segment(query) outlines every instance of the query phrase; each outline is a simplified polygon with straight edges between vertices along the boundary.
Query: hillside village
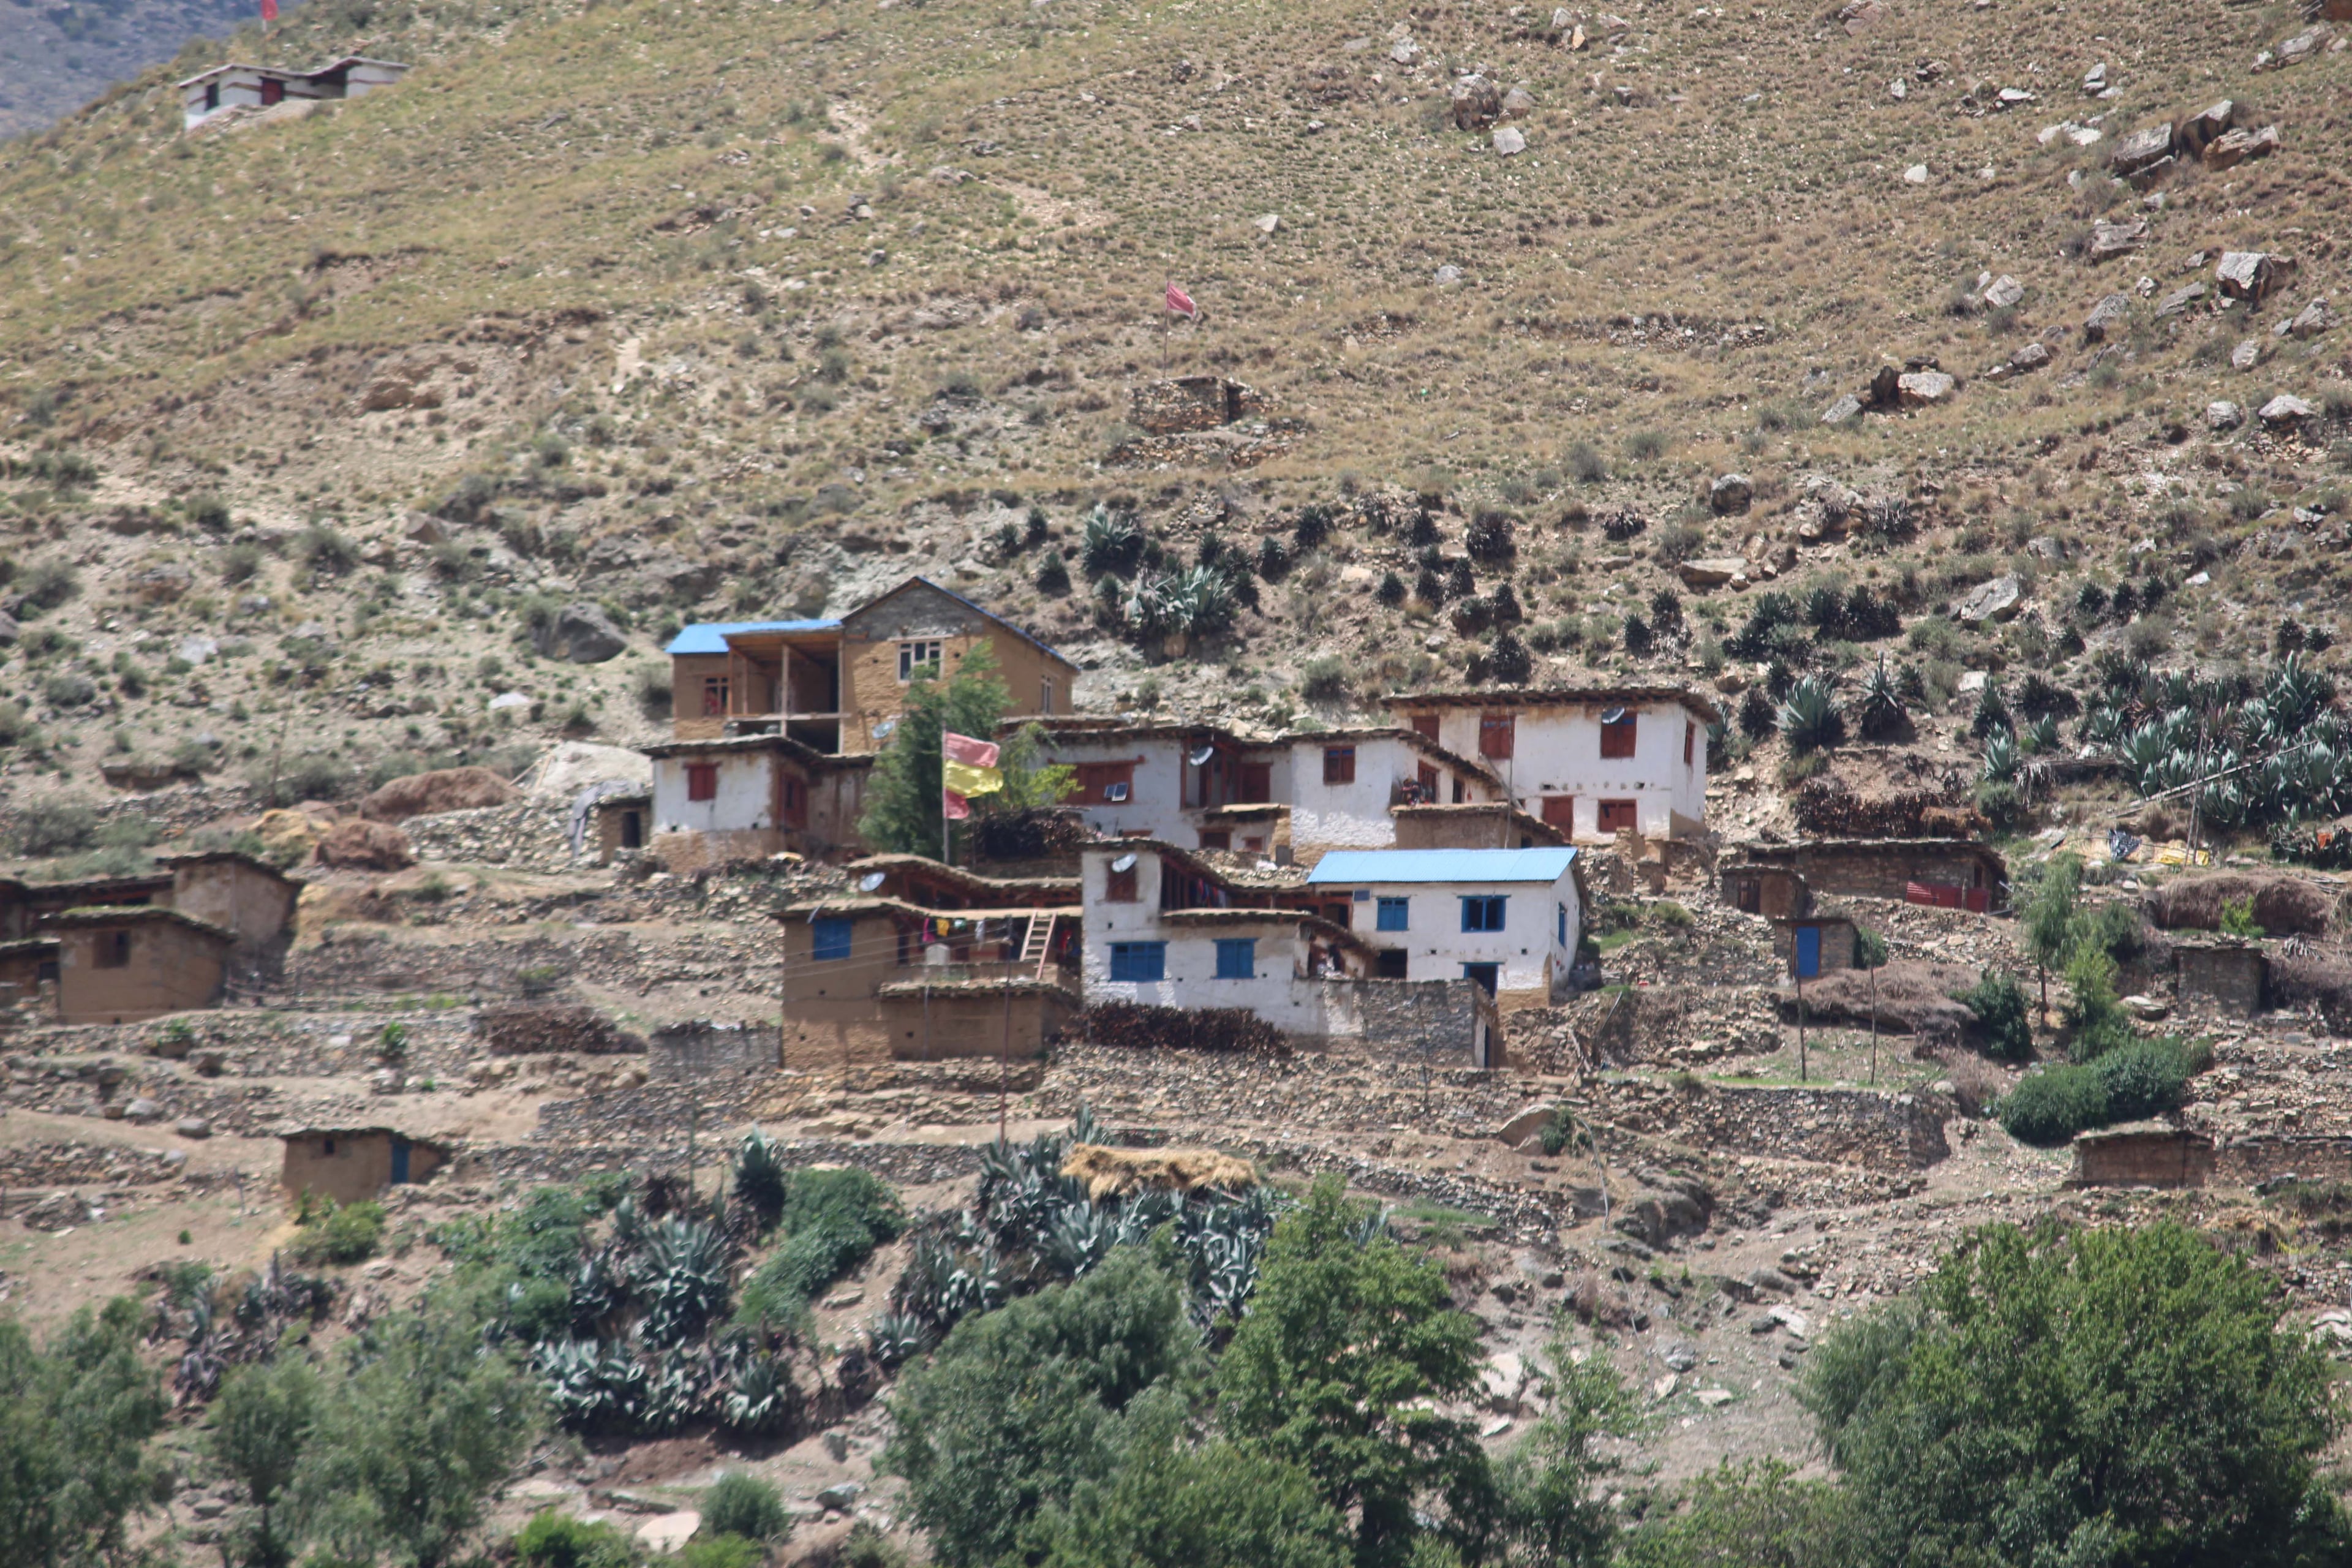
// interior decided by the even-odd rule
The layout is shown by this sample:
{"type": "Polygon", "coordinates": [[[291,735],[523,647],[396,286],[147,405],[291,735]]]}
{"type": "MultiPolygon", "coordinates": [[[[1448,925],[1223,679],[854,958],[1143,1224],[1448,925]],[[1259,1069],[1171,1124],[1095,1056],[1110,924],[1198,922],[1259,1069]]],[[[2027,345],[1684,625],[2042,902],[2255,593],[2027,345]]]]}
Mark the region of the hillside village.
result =
{"type": "MultiPolygon", "coordinates": [[[[1263,1462],[1235,1498],[1326,1475],[1246,1426],[1253,1318],[1314,1223],[1330,1257],[1410,1258],[1461,1360],[1389,1414],[1460,1445],[1394,1517],[1336,1482],[1297,1531],[1333,1557],[1159,1542],[1171,1561],[1664,1563],[2028,1559],[1899,1512],[1823,1411],[1840,1374],[2011,1226],[2046,1249],[2143,1237],[2167,1312],[2237,1301],[2323,1405],[2351,1361],[2352,690],[2340,689],[2352,398],[2346,206],[2352,16],[2341,5],[2211,5],[2165,29],[2121,7],[1494,8],[1160,14],[1085,0],[961,19],[936,6],[310,5],[186,48],[0,154],[0,1311],[55,1344],[79,1309],[134,1297],[159,1484],[91,1530],[179,1561],[274,1562],[273,1508],[316,1549],[541,1568],[1145,1561],[1122,1475],[1263,1462]],[[230,1389],[312,1368],[364,1405],[382,1347],[451,1312],[532,1414],[432,1550],[321,1504],[328,1471],[268,1492],[223,1455],[230,1389]],[[1118,1409],[1036,1496],[955,1500],[957,1357],[1022,1366],[1058,1301],[1163,1287],[1189,1361],[1173,1437],[1118,1409]],[[1767,1498],[1785,1536],[1707,1537],[1709,1509],[1767,1498]],[[1529,1455],[1574,1471],[1529,1523],[1529,1455]],[[1493,1534],[1461,1489],[1493,1467],[1493,1534]]],[[[2341,1418],[2314,1415],[2288,1471],[2333,1488],[2348,1457],[2341,1418]]],[[[2316,1503],[2282,1563],[2331,1561],[2316,1503]]]]}

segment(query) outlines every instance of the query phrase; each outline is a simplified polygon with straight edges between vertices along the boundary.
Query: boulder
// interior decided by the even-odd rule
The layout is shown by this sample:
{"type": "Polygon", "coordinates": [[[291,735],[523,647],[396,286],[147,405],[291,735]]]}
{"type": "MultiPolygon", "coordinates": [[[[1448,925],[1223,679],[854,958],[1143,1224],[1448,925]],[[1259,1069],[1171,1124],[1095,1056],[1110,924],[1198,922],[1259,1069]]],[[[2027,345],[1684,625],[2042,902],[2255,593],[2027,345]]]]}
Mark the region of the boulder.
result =
{"type": "Polygon", "coordinates": [[[1496,1139],[1508,1147],[1517,1148],[1535,1138],[1559,1116],[1559,1102],[1544,1100],[1528,1106],[1510,1117],[1496,1132],[1496,1139]]]}
{"type": "Polygon", "coordinates": [[[415,863],[415,857],[405,835],[399,828],[385,823],[356,819],[340,822],[317,840],[314,854],[317,863],[330,867],[386,871],[397,870],[415,863]]]}
{"type": "Polygon", "coordinates": [[[131,1100],[122,1110],[123,1119],[135,1124],[147,1125],[162,1121],[165,1111],[161,1103],[152,1099],[142,1096],[131,1100]]]}
{"type": "Polygon", "coordinates": [[[1676,569],[1686,587],[1696,589],[1706,589],[1748,580],[1749,563],[1742,557],[1696,558],[1682,562],[1676,569]]]}
{"type": "Polygon", "coordinates": [[[520,792],[501,775],[485,767],[470,766],[417,773],[390,781],[361,800],[362,816],[377,822],[396,823],[415,816],[500,805],[520,798],[520,792]]]}
{"type": "Polygon", "coordinates": [[[1523,153],[1527,145],[1526,138],[1520,131],[1511,126],[1499,126],[1492,132],[1492,146],[1498,156],[1508,157],[1523,153]]]}
{"type": "Polygon", "coordinates": [[[2258,409],[2257,416],[2266,427],[2278,430],[2290,430],[2316,416],[2317,409],[2305,399],[2282,393],[2258,409]]]}
{"type": "Polygon", "coordinates": [[[1501,115],[1503,101],[1500,90],[1481,75],[1473,73],[1457,78],[1451,88],[1451,113],[1456,128],[1465,131],[1482,130],[1493,124],[1501,115]]]}
{"type": "Polygon", "coordinates": [[[1423,58],[1423,51],[1420,46],[1410,37],[1395,42],[1390,52],[1390,57],[1394,63],[1408,68],[1417,65],[1423,58]]]}
{"type": "Polygon", "coordinates": [[[2287,283],[2297,268],[2294,258],[2270,252],[2226,252],[2216,268],[2218,286],[2222,296],[2242,300],[2255,306],[2287,283]]]}
{"type": "Polygon", "coordinates": [[[2250,337],[2241,341],[2231,351],[2230,360],[2232,368],[2242,372],[2254,368],[2260,362],[2263,345],[2259,338],[2250,337]]]}
{"type": "Polygon", "coordinates": [[[2149,226],[2145,219],[2131,218],[2116,221],[2101,220],[2095,223],[2087,253],[2093,262],[2106,260],[2126,254],[2145,243],[2149,232],[2149,226]]]}
{"type": "Polygon", "coordinates": [[[1957,382],[1950,374],[1934,370],[1922,370],[1903,374],[1897,379],[1897,396],[1904,407],[1931,406],[1948,402],[1957,389],[1957,382]]]}
{"type": "Polygon", "coordinates": [[[1927,165],[1923,163],[1906,166],[1902,177],[1905,182],[1917,185],[1925,185],[1930,180],[1930,173],[1927,165]]]}
{"type": "Polygon", "coordinates": [[[2011,276],[2004,274],[1987,286],[1981,296],[1987,307],[1997,310],[2007,310],[2021,302],[2024,292],[2024,286],[2011,276]]]}
{"type": "Polygon", "coordinates": [[[1963,601],[1958,612],[1958,619],[1966,625],[1978,626],[1990,621],[2005,621],[2014,616],[2023,599],[2024,590],[2021,580],[2013,575],[2005,575],[1978,585],[1963,601]]]}
{"type": "Polygon", "coordinates": [[[1821,416],[1821,422],[1827,425],[1842,424],[1859,416],[1862,411],[1862,405],[1859,400],[1850,395],[1839,398],[1825,409],[1821,416]]]}
{"type": "Polygon", "coordinates": [[[2192,282],[2171,291],[2158,302],[2156,312],[2160,319],[2180,313],[2207,295],[2207,288],[2202,282],[2192,282]]]}
{"type": "Polygon", "coordinates": [[[691,1540],[700,1526],[701,1517],[698,1511],[688,1510],[656,1515],[639,1524],[635,1531],[637,1540],[656,1553],[674,1554],[691,1540]]]}
{"type": "Polygon", "coordinates": [[[2324,333],[2334,323],[2328,300],[2323,297],[2313,299],[2286,326],[2286,331],[2297,339],[2309,339],[2324,333]]]}
{"type": "Polygon", "coordinates": [[[1534,112],[1537,107],[1536,101],[1524,87],[1515,86],[1503,95],[1501,106],[1501,116],[1506,119],[1522,119],[1534,112]]]}
{"type": "Polygon", "coordinates": [[[1262,234],[1270,237],[1279,231],[1283,226],[1279,214],[1266,213],[1251,221],[1254,226],[1262,234]]]}
{"type": "Polygon", "coordinates": [[[1708,499],[1711,509],[1717,515],[1728,515],[1747,512],[1751,505],[1754,492],[1752,481],[1745,475],[1738,473],[1726,473],[1716,478],[1709,486],[1708,499]]]}
{"type": "Polygon", "coordinates": [[[320,837],[331,825],[331,820],[323,821],[294,808],[279,808],[268,811],[253,823],[253,830],[262,842],[265,858],[278,865],[293,865],[310,858],[320,837]]]}
{"type": "Polygon", "coordinates": [[[2182,155],[2192,158],[2200,157],[2209,145],[2231,129],[2236,122],[2238,106],[2231,100],[2224,99],[2182,120],[2174,130],[2174,145],[2182,155]]]}
{"type": "Polygon", "coordinates": [[[2159,124],[2133,132],[2119,140],[2110,156],[2110,165],[2116,174],[2126,178],[2151,172],[2170,160],[2173,151],[2173,128],[2168,124],[2159,124]]]}
{"type": "Polygon", "coordinates": [[[189,1116],[178,1120],[173,1126],[174,1132],[181,1137],[192,1140],[204,1140],[211,1137],[212,1130],[207,1120],[202,1117],[189,1116]]]}
{"type": "Polygon", "coordinates": [[[1850,0],[1836,14],[1836,20],[1850,36],[1858,36],[1876,25],[1885,16],[1885,8],[1879,0],[1850,0]]]}
{"type": "Polygon", "coordinates": [[[2244,416],[2242,409],[2232,401],[2219,400],[2208,404],[2205,416],[2209,428],[2219,432],[2238,428],[2243,423],[2244,416]]]}
{"type": "Polygon", "coordinates": [[[2095,97],[2106,90],[2109,84],[2107,65],[2101,61],[2091,68],[2083,79],[2082,88],[2085,94],[2095,97]]]}
{"type": "Polygon", "coordinates": [[[2280,43],[2272,53],[2278,68],[2292,66],[2315,56],[2331,34],[2325,25],[2313,26],[2280,43]]]}
{"type": "Polygon", "coordinates": [[[583,664],[605,662],[624,651],[626,646],[625,637],[601,606],[586,600],[566,605],[532,636],[535,647],[541,655],[583,664]]]}
{"type": "Polygon", "coordinates": [[[2281,147],[2280,130],[2275,124],[2254,131],[2242,128],[2234,129],[2216,139],[2204,152],[2204,162],[2209,168],[2223,171],[2239,163],[2266,157],[2281,147]]]}
{"type": "Polygon", "coordinates": [[[2022,347],[2013,357],[2012,362],[2016,369],[2021,372],[2036,370],[2046,366],[2052,358],[2046,347],[2038,342],[2030,342],[2022,347]]]}

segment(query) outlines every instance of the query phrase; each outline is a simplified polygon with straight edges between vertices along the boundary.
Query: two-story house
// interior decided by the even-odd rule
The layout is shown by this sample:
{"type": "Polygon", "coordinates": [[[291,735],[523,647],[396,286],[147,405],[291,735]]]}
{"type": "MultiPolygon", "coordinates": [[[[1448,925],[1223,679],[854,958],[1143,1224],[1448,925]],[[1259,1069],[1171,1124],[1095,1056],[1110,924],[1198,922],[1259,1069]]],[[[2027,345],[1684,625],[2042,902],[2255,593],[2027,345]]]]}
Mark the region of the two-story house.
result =
{"type": "Polygon", "coordinates": [[[1565,991],[1582,931],[1585,904],[1572,847],[1523,848],[1339,851],[1325,855],[1307,876],[1307,885],[1327,900],[1344,898],[1353,915],[1348,924],[1374,950],[1374,973],[1394,979],[1463,978],[1472,980],[1506,1011],[1549,1005],[1565,991]]]}
{"type": "Polygon", "coordinates": [[[1588,687],[1420,691],[1391,695],[1383,702],[1404,724],[1436,743],[1475,759],[1500,775],[1506,799],[1574,839],[1591,841],[1628,829],[1650,837],[1689,837],[1704,833],[1708,727],[1720,721],[1720,711],[1706,696],[1685,686],[1592,686],[1588,687]]]}

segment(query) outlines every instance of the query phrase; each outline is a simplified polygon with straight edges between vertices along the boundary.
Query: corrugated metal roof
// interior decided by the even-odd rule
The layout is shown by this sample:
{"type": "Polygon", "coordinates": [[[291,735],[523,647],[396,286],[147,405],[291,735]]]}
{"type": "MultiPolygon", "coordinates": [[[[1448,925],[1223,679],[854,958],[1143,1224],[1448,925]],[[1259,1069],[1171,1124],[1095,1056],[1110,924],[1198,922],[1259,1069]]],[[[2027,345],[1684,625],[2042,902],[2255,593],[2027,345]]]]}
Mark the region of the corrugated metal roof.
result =
{"type": "Polygon", "coordinates": [[[1307,879],[1310,885],[1404,883],[1446,883],[1553,882],[1567,872],[1577,853],[1572,847],[1550,847],[1518,849],[1415,849],[1330,851],[1321,857],[1307,879]]]}
{"type": "Polygon", "coordinates": [[[821,619],[742,623],[700,623],[686,626],[664,650],[670,655],[723,655],[729,651],[725,639],[730,634],[779,632],[814,632],[839,628],[840,621],[821,619]]]}

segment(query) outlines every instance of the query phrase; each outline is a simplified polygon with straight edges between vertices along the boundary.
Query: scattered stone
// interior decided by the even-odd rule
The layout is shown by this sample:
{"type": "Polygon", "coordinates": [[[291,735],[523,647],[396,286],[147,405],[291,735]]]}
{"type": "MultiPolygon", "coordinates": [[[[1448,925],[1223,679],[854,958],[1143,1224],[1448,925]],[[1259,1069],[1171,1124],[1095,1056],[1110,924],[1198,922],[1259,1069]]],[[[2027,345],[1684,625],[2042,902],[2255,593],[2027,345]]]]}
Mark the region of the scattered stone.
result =
{"type": "Polygon", "coordinates": [[[1728,515],[1746,512],[1750,507],[1753,497],[1753,483],[1747,476],[1738,473],[1726,473],[1716,478],[1710,485],[1708,497],[1711,509],[1717,515],[1728,515]]]}
{"type": "Polygon", "coordinates": [[[1267,213],[1253,220],[1253,225],[1261,234],[1271,237],[1283,227],[1283,221],[1278,214],[1267,213]]]}
{"type": "Polygon", "coordinates": [[[2242,372],[2254,368],[2261,361],[2263,346],[2260,338],[2249,337],[2240,342],[2233,349],[2230,356],[2230,362],[2233,369],[2242,372]]]}
{"type": "Polygon", "coordinates": [[[866,1489],[861,1483],[855,1481],[842,1481],[816,1492],[814,1500],[820,1506],[829,1510],[847,1512],[866,1489]]]}
{"type": "Polygon", "coordinates": [[[2192,282],[2170,292],[2158,303],[2156,313],[2161,319],[2178,314],[2206,296],[2207,290],[2203,282],[2192,282]]]}
{"type": "Polygon", "coordinates": [[[2110,165],[2117,175],[2127,178],[2149,173],[2172,161],[2173,132],[2170,124],[2160,124],[2136,131],[2119,140],[2110,156],[2110,165]]]}
{"type": "Polygon", "coordinates": [[[2221,294],[2256,305],[2285,285],[2297,269],[2294,258],[2272,252],[2226,252],[2217,266],[2218,285],[2221,294]]]}
{"type": "Polygon", "coordinates": [[[2328,299],[2322,297],[2312,300],[2286,326],[2286,331],[2298,339],[2309,339],[2322,334],[2334,324],[2328,299]]]}
{"type": "Polygon", "coordinates": [[[1958,618],[1965,625],[1979,626],[1990,621],[2005,621],[2014,616],[2023,600],[2024,591],[2021,579],[2013,575],[2005,575],[1978,585],[1963,601],[1958,612],[1958,618]]]}
{"type": "Polygon", "coordinates": [[[1718,1408],[1732,1402],[1736,1396],[1729,1391],[1720,1387],[1711,1387],[1696,1391],[1693,1396],[1698,1403],[1709,1408],[1718,1408]]]}
{"type": "Polygon", "coordinates": [[[839,1310],[856,1307],[863,1302],[865,1294],[862,1289],[853,1288],[837,1292],[824,1299],[823,1304],[826,1310],[839,1310]]]}
{"type": "Polygon", "coordinates": [[[1665,1348],[1661,1359],[1669,1369],[1677,1373],[1688,1373],[1699,1363],[1699,1354],[1696,1346],[1688,1342],[1676,1342],[1665,1348]]]}
{"type": "Polygon", "coordinates": [[[2082,88],[2085,94],[2095,97],[2107,89],[2108,83],[2107,66],[2104,61],[2093,66],[2083,79],[2082,88]]]}
{"type": "Polygon", "coordinates": [[[1791,1307],[1781,1305],[1770,1308],[1769,1315],[1771,1320],[1786,1329],[1792,1335],[1800,1339],[1810,1338],[1810,1323],[1805,1314],[1791,1307]]]}
{"type": "Polygon", "coordinates": [[[2266,427],[2278,430],[2289,430],[2315,416],[2318,411],[2313,405],[2293,395],[2281,394],[2262,406],[2256,415],[2266,427]]]}
{"type": "Polygon", "coordinates": [[[514,690],[508,690],[494,696],[487,705],[491,711],[499,711],[529,709],[532,704],[532,700],[524,693],[514,690]]]}
{"type": "Polygon", "coordinates": [[[1902,177],[1907,183],[1916,185],[1923,185],[1928,183],[1929,174],[1927,165],[1921,163],[1911,165],[1906,169],[1902,177]]]}
{"type": "Polygon", "coordinates": [[[2236,428],[2243,423],[2243,411],[2233,401],[2219,400],[2208,404],[2205,416],[2210,428],[2219,431],[2236,428]]]}
{"type": "Polygon", "coordinates": [[[136,1124],[150,1124],[161,1121],[164,1114],[164,1108],[152,1099],[139,1097],[122,1108],[122,1119],[136,1124]]]}
{"type": "Polygon", "coordinates": [[[1394,43],[1389,56],[1395,64],[1409,68],[1415,66],[1423,59],[1423,50],[1415,41],[1408,37],[1394,43]]]}
{"type": "Polygon", "coordinates": [[[2035,95],[2025,89],[2014,88],[2002,88],[1995,97],[1994,107],[2003,112],[2035,101],[2035,95]]]}
{"type": "Polygon", "coordinates": [[[1492,147],[1499,156],[1507,157],[1518,154],[1526,150],[1526,138],[1520,131],[1511,126],[1498,126],[1492,132],[1492,147]]]}
{"type": "Polygon", "coordinates": [[[191,1116],[181,1119],[174,1123],[173,1131],[179,1136],[192,1140],[202,1140],[209,1138],[212,1131],[208,1121],[201,1117],[191,1116]]]}
{"type": "Polygon", "coordinates": [[[1669,1373],[1654,1380],[1650,1386],[1654,1401],[1663,1401],[1670,1397],[1680,1385],[1679,1374],[1669,1373]]]}
{"type": "Polygon", "coordinates": [[[2230,131],[2236,122],[2238,107],[2232,100],[2224,99],[2182,120],[2175,129],[2174,144],[2183,155],[2193,158],[2201,156],[2208,145],[2230,131]]]}
{"type": "Polygon", "coordinates": [[[1884,18],[1885,9],[1879,0],[1850,0],[1836,14],[1836,20],[1850,36],[1860,36],[1884,18]]]}
{"type": "Polygon", "coordinates": [[[1731,584],[1743,584],[1748,580],[1749,563],[1741,557],[1692,559],[1681,563],[1677,570],[1685,585],[1694,589],[1706,589],[1731,584]]]}
{"type": "Polygon", "coordinates": [[[2130,218],[2118,221],[2102,220],[2095,223],[2088,251],[2089,258],[2095,262],[2109,259],[2137,248],[2146,242],[2150,228],[2146,219],[2130,218]]]}
{"type": "Polygon", "coordinates": [[[2209,168],[2223,171],[2239,163],[2266,157],[2280,148],[2282,142],[2279,127],[2272,124],[2255,132],[2242,128],[2233,129],[2217,139],[2205,150],[2204,162],[2209,168]]]}
{"type": "Polygon", "coordinates": [[[1524,118],[1537,109],[1536,100],[1524,87],[1516,86],[1505,92],[1501,106],[1502,117],[1507,119],[1524,118]]]}
{"type": "MultiPolygon", "coordinates": [[[[2314,57],[2330,36],[2330,29],[2321,25],[2313,26],[2282,42],[2265,54],[2273,68],[2284,68],[2314,57]]],[[[2263,64],[2258,58],[2257,65],[2263,64]]]]}
{"type": "Polygon", "coordinates": [[[2015,368],[2021,372],[2033,371],[2044,367],[2050,363],[2051,357],[2049,351],[2040,342],[2028,342],[2013,356],[2012,363],[2015,368]]]}
{"type": "Polygon", "coordinates": [[[1864,409],[1860,401],[1849,394],[1839,398],[1825,409],[1821,417],[1821,422],[1827,425],[1838,425],[1858,417],[1864,409]]]}
{"type": "Polygon", "coordinates": [[[1908,85],[1906,79],[1896,78],[1888,84],[1889,95],[1897,101],[1906,100],[1908,92],[1908,85]]]}
{"type": "Polygon", "coordinates": [[[79,1194],[68,1192],[59,1192],[39,1201],[23,1212],[19,1218],[27,1228],[51,1233],[62,1232],[89,1222],[92,1211],[79,1194]]]}
{"type": "Polygon", "coordinates": [[[540,655],[580,664],[601,663],[616,657],[626,648],[626,638],[601,605],[585,600],[565,605],[532,638],[540,655]]]}
{"type": "Polygon", "coordinates": [[[1921,370],[1903,374],[1897,379],[1897,395],[1902,405],[1907,407],[1932,406],[1948,401],[1957,389],[1957,382],[1950,374],[1935,370],[1921,370]]]}
{"type": "Polygon", "coordinates": [[[2083,330],[2085,342],[2095,343],[2105,341],[2109,332],[2121,325],[2129,314],[2129,300],[2126,295],[2116,293],[2106,296],[2095,306],[2085,320],[2083,330]]]}
{"type": "Polygon", "coordinates": [[[1492,125],[1501,115],[1504,101],[1498,89],[1481,75],[1471,73],[1457,78],[1451,88],[1451,113],[1456,128],[1465,131],[1481,130],[1492,125]]]}
{"type": "Polygon", "coordinates": [[[2021,301],[2024,292],[2024,286],[2011,276],[2004,274],[1986,287],[1981,297],[1988,307],[1997,310],[2010,309],[2021,301]]]}
{"type": "Polygon", "coordinates": [[[640,1524],[635,1532],[637,1539],[648,1548],[659,1553],[674,1553],[690,1541],[699,1528],[702,1516],[696,1510],[680,1510],[656,1516],[640,1524]]]}
{"type": "Polygon", "coordinates": [[[1459,266],[1448,263],[1436,268],[1433,276],[1433,282],[1441,287],[1448,286],[1458,282],[1463,275],[1462,269],[1459,266]]]}

